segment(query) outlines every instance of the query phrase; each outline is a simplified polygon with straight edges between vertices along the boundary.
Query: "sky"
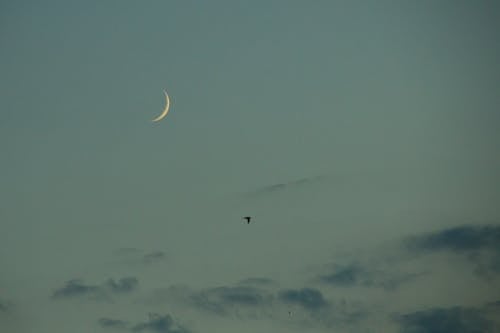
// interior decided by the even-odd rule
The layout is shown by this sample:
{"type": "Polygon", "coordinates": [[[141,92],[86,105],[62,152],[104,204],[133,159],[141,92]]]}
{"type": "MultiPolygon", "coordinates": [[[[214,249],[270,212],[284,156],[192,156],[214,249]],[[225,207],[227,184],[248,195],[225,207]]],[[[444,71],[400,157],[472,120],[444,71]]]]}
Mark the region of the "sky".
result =
{"type": "Polygon", "coordinates": [[[494,1],[407,1],[187,0],[115,1],[6,1],[0,3],[0,331],[17,332],[146,332],[166,333],[243,332],[418,332],[500,332],[500,186],[500,35],[500,4],[494,1]],[[164,109],[164,88],[171,97],[171,111],[161,122],[150,122],[164,109]],[[252,215],[250,225],[241,219],[252,215]]]}

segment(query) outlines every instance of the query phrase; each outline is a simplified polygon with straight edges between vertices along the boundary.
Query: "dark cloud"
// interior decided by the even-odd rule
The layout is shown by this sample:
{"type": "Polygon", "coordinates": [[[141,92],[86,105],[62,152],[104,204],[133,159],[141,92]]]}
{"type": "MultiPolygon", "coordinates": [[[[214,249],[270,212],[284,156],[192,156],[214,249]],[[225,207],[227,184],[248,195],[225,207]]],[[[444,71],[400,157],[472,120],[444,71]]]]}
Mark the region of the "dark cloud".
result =
{"type": "Polygon", "coordinates": [[[103,299],[107,298],[112,294],[129,293],[136,289],[138,285],[138,280],[133,277],[125,277],[116,281],[113,279],[109,279],[104,283],[100,285],[87,285],[82,280],[76,279],[67,281],[65,286],[54,291],[51,298],[57,299],[70,298],[85,297],[93,299],[103,299]]]}
{"type": "Polygon", "coordinates": [[[128,323],[125,321],[116,319],[104,318],[100,318],[98,321],[99,325],[104,328],[111,329],[125,329],[128,327],[128,323]]]}
{"type": "Polygon", "coordinates": [[[402,285],[416,280],[416,279],[425,275],[429,274],[429,272],[420,272],[416,273],[398,273],[388,274],[388,276],[378,278],[376,277],[365,285],[368,287],[379,287],[383,288],[388,291],[392,291],[397,289],[402,285]]]}
{"type": "Polygon", "coordinates": [[[495,301],[491,302],[490,302],[485,305],[488,309],[489,308],[495,309],[500,311],[500,300],[495,301]]]}
{"type": "Polygon", "coordinates": [[[73,279],[66,282],[65,286],[56,290],[53,294],[53,298],[68,298],[75,297],[86,296],[90,295],[95,296],[100,292],[99,286],[95,285],[85,285],[81,280],[77,279],[73,279]]]}
{"type": "Polygon", "coordinates": [[[479,276],[487,279],[500,274],[500,226],[488,225],[479,226],[465,225],[413,236],[405,239],[405,245],[412,253],[423,254],[431,254],[440,251],[446,251],[463,256],[475,267],[474,272],[479,276]]]}
{"type": "Polygon", "coordinates": [[[290,181],[284,183],[280,183],[264,186],[248,193],[251,195],[259,195],[281,191],[294,188],[311,183],[318,181],[324,178],[324,176],[313,176],[311,177],[307,177],[290,181]]]}
{"type": "Polygon", "coordinates": [[[166,256],[164,252],[160,251],[153,251],[155,252],[148,253],[143,256],[143,259],[145,263],[152,263],[160,261],[165,259],[166,256]]]}
{"type": "Polygon", "coordinates": [[[474,253],[467,257],[468,261],[474,266],[474,273],[478,275],[478,276],[487,280],[494,280],[497,275],[500,274],[500,253],[492,252],[482,252],[478,253],[474,253]]]}
{"type": "Polygon", "coordinates": [[[114,279],[109,279],[105,285],[109,289],[113,292],[118,293],[125,293],[130,292],[134,290],[138,287],[138,279],[134,277],[123,277],[125,278],[121,278],[117,283],[114,279]]]}
{"type": "MultiPolygon", "coordinates": [[[[342,327],[348,325],[358,325],[367,315],[367,310],[358,302],[352,302],[344,300],[335,302],[327,300],[320,290],[309,288],[287,289],[277,290],[273,287],[265,289],[261,289],[252,285],[238,284],[234,286],[226,286],[197,290],[181,285],[172,286],[168,288],[154,290],[145,300],[146,304],[156,306],[166,304],[172,304],[192,307],[210,314],[225,317],[243,319],[283,321],[287,323],[304,324],[311,326],[332,327],[342,327]]],[[[268,279],[261,280],[257,278],[258,282],[269,283],[268,279]]],[[[253,279],[245,279],[250,281],[254,283],[253,279]]]]}
{"type": "Polygon", "coordinates": [[[292,303],[300,305],[304,308],[312,311],[317,310],[324,308],[328,306],[328,302],[324,298],[322,294],[319,290],[310,288],[303,288],[298,290],[292,289],[285,290],[280,292],[279,296],[281,300],[287,303],[292,303]]]}
{"type": "Polygon", "coordinates": [[[257,305],[264,303],[264,298],[261,293],[252,288],[238,287],[223,287],[212,290],[212,293],[217,294],[223,302],[234,304],[257,305]]]}
{"type": "MultiPolygon", "coordinates": [[[[286,310],[293,317],[297,316],[305,324],[311,327],[317,326],[320,327],[326,327],[331,330],[348,331],[352,332],[357,331],[358,325],[368,316],[369,312],[362,305],[357,302],[349,302],[344,299],[335,301],[326,299],[320,290],[306,287],[299,289],[289,289],[278,291],[278,298],[286,310]]],[[[277,307],[278,310],[283,307],[277,307]]]]}
{"type": "Polygon", "coordinates": [[[260,286],[272,286],[276,284],[277,283],[273,280],[268,278],[257,277],[255,278],[248,278],[240,281],[239,284],[243,285],[260,286]]]}
{"type": "Polygon", "coordinates": [[[243,318],[257,318],[270,317],[272,312],[272,308],[275,297],[272,291],[262,289],[249,285],[245,285],[225,286],[196,290],[184,285],[176,285],[166,288],[156,289],[144,298],[142,302],[152,305],[172,304],[196,308],[201,311],[221,316],[225,316],[243,318]]]}
{"type": "Polygon", "coordinates": [[[151,264],[159,262],[166,259],[166,253],[162,251],[152,251],[145,254],[143,250],[137,248],[129,247],[127,248],[121,248],[115,251],[115,254],[121,258],[118,260],[126,264],[130,264],[134,265],[141,264],[151,264]]]}
{"type": "Polygon", "coordinates": [[[334,273],[321,277],[321,280],[329,284],[345,287],[353,286],[357,284],[359,281],[363,272],[360,266],[356,264],[352,264],[350,265],[341,267],[337,267],[334,273]]]}
{"type": "Polygon", "coordinates": [[[226,315],[233,312],[233,310],[243,307],[260,307],[269,305],[272,300],[272,295],[262,290],[253,287],[243,286],[239,286],[235,287],[221,287],[206,289],[200,292],[193,293],[190,297],[193,304],[202,309],[222,315],[226,315]]]}
{"type": "Polygon", "coordinates": [[[414,250],[425,250],[429,251],[448,250],[458,252],[488,249],[500,251],[500,226],[494,226],[490,225],[484,226],[469,226],[465,225],[434,232],[412,237],[407,240],[407,245],[414,250]]]}
{"type": "Polygon", "coordinates": [[[428,273],[421,272],[419,273],[410,273],[394,272],[395,268],[391,268],[385,267],[382,269],[376,267],[372,268],[364,267],[358,263],[352,263],[352,264],[340,266],[341,265],[336,265],[333,273],[320,276],[319,280],[330,285],[341,287],[352,287],[356,286],[382,288],[386,290],[395,290],[403,284],[412,281],[421,276],[428,273]]]}
{"type": "Polygon", "coordinates": [[[500,300],[496,300],[496,301],[486,303],[481,309],[483,315],[494,323],[494,325],[497,330],[496,332],[500,332],[500,300]]]}
{"type": "Polygon", "coordinates": [[[171,316],[167,314],[165,315],[154,314],[150,314],[148,320],[149,321],[139,323],[133,326],[132,329],[133,332],[141,332],[145,331],[147,332],[170,333],[190,333],[191,331],[184,327],[176,323],[171,316]]]}
{"type": "Polygon", "coordinates": [[[4,300],[0,299],[0,314],[1,312],[5,313],[11,310],[12,306],[12,303],[9,301],[4,300]]]}
{"type": "Polygon", "coordinates": [[[498,332],[493,321],[485,317],[481,310],[474,308],[455,307],[451,308],[436,308],[397,316],[396,320],[400,325],[401,333],[469,333],[498,332]]]}

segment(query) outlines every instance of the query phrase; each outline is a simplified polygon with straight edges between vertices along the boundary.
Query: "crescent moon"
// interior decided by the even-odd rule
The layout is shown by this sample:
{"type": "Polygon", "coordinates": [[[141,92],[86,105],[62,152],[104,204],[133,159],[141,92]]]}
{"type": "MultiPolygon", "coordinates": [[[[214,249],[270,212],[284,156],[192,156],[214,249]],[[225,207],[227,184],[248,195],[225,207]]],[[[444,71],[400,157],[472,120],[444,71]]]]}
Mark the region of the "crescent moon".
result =
{"type": "Polygon", "coordinates": [[[161,114],[152,120],[153,122],[157,122],[161,120],[168,114],[170,106],[170,99],[168,94],[165,89],[164,92],[166,99],[166,104],[164,109],[161,114]]]}

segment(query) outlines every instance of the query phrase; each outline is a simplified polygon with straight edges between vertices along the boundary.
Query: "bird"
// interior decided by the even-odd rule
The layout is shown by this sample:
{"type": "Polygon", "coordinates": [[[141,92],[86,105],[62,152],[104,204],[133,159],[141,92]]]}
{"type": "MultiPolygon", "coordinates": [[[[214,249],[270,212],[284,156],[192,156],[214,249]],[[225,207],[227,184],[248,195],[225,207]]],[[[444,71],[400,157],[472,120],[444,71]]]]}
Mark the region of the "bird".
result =
{"type": "Polygon", "coordinates": [[[250,223],[251,217],[252,216],[246,216],[242,218],[245,219],[246,219],[248,225],[250,223]]]}

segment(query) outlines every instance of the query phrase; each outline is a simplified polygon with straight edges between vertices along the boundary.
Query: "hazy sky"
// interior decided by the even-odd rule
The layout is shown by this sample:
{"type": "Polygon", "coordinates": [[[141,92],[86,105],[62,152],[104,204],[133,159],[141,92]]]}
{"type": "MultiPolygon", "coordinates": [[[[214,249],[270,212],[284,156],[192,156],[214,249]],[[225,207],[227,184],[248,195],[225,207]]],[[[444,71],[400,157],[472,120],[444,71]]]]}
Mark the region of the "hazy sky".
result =
{"type": "Polygon", "coordinates": [[[290,0],[132,1],[2,0],[0,11],[0,331],[49,333],[118,332],[200,333],[205,332],[500,332],[493,318],[500,313],[500,60],[500,4],[495,1],[301,1],[290,0]],[[167,89],[172,99],[170,114],[161,123],[150,122],[164,107],[163,89],[167,89]],[[245,215],[255,216],[249,226],[240,218],[245,215]]]}

